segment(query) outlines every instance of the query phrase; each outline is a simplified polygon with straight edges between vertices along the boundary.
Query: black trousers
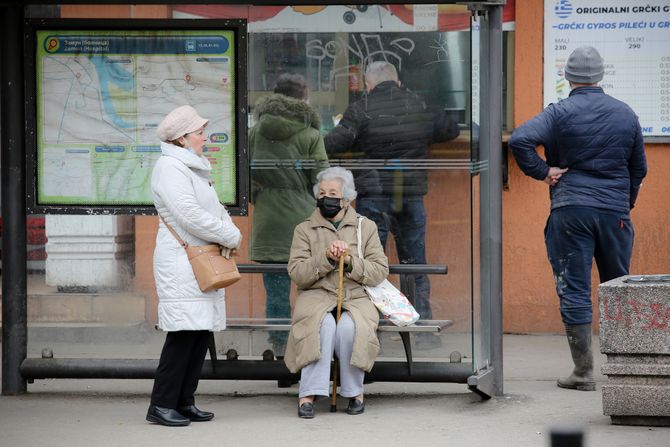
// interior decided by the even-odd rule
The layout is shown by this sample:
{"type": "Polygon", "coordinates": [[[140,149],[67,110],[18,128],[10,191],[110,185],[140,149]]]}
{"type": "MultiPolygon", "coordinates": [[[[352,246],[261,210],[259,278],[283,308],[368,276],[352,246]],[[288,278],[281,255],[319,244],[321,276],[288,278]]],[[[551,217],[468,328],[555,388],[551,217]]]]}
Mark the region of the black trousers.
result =
{"type": "Polygon", "coordinates": [[[210,331],[184,331],[168,332],[165,340],[155,378],[150,404],[162,407],[174,409],[181,406],[193,405],[195,392],[199,381],[211,334],[210,331]]]}

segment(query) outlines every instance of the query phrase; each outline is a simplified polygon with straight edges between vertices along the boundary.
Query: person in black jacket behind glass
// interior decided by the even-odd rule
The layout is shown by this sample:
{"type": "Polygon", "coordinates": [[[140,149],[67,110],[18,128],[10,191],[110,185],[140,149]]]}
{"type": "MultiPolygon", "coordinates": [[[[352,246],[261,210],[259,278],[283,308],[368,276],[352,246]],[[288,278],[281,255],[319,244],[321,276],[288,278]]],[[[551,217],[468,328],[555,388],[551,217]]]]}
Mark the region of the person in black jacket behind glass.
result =
{"type": "MultiPolygon", "coordinates": [[[[383,61],[371,62],[365,72],[366,96],[348,107],[339,123],[324,139],[326,150],[330,158],[346,152],[359,153],[364,159],[355,174],[356,188],[358,192],[357,211],[377,223],[381,244],[385,247],[389,230],[394,234],[400,263],[425,264],[425,232],[426,222],[423,198],[428,188],[428,177],[426,169],[415,169],[414,160],[428,158],[430,143],[447,141],[458,137],[459,131],[457,124],[450,119],[444,111],[435,114],[420,96],[401,86],[396,69],[392,64],[383,61]],[[397,163],[398,169],[374,169],[370,161],[379,159],[397,163]]],[[[432,312],[429,299],[430,287],[427,275],[415,275],[415,295],[414,304],[422,319],[432,319],[432,312]]],[[[439,338],[430,336],[417,339],[418,347],[430,348],[439,345],[439,338]]]]}

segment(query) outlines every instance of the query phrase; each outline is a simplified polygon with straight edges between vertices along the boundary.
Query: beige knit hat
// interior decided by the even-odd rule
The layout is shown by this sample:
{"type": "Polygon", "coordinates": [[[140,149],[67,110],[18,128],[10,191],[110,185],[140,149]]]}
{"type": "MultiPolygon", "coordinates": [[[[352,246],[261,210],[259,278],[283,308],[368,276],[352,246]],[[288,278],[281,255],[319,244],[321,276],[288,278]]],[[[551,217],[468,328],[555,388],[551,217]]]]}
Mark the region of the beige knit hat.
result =
{"type": "Polygon", "coordinates": [[[194,132],[210,122],[200,116],[192,106],[185,105],[175,109],[168,114],[159,125],[157,129],[157,135],[160,141],[167,142],[176,140],[186,134],[194,132]]]}

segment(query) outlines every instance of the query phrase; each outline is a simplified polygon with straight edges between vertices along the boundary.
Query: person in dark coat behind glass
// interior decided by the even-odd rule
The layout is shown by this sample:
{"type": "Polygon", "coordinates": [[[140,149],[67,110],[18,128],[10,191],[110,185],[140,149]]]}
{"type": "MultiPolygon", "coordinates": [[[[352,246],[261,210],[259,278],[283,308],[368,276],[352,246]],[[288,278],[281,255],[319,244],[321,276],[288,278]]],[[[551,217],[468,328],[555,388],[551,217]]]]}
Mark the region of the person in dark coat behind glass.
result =
{"type": "MultiPolygon", "coordinates": [[[[251,200],[254,206],[250,248],[250,259],[259,263],[280,264],[288,262],[293,233],[296,226],[312,214],[317,207],[312,191],[317,174],[328,166],[326,153],[320,131],[320,118],[316,110],[308,104],[309,93],[307,84],[303,76],[293,73],[284,73],[279,77],[273,94],[258,101],[253,112],[259,121],[250,131],[249,144],[251,163],[251,200]],[[285,164],[280,168],[276,167],[280,161],[285,164]]],[[[283,318],[288,320],[291,316],[290,293],[291,281],[287,273],[263,273],[263,281],[266,293],[266,318],[271,319],[283,318]]],[[[275,356],[284,356],[287,332],[271,331],[268,338],[275,356]]]]}
{"type": "MultiPolygon", "coordinates": [[[[430,143],[443,142],[456,138],[459,134],[457,123],[450,119],[445,111],[433,112],[419,95],[401,86],[396,69],[392,64],[382,61],[369,63],[365,73],[366,96],[348,107],[339,123],[324,139],[327,153],[331,158],[347,152],[359,153],[366,160],[392,160],[398,164],[399,169],[374,170],[363,160],[359,170],[354,171],[358,196],[356,208],[358,212],[374,221],[377,225],[382,246],[386,246],[387,236],[390,230],[394,235],[400,262],[410,264],[426,264],[425,243],[426,220],[423,197],[428,192],[428,171],[415,166],[413,160],[428,158],[430,143]]],[[[427,275],[414,275],[416,292],[413,302],[422,319],[433,319],[430,301],[430,283],[427,275]]],[[[420,334],[417,338],[417,348],[439,347],[440,339],[431,334],[420,334]]]]}

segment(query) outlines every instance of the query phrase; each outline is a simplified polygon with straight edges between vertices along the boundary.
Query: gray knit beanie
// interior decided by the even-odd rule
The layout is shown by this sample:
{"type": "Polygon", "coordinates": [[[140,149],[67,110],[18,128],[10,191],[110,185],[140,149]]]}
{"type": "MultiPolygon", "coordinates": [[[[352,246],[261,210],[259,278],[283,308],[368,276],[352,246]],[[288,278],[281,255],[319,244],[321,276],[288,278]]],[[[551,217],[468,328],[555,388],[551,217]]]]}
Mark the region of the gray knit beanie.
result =
{"type": "Polygon", "coordinates": [[[603,79],[604,71],[604,65],[603,60],[596,48],[589,46],[583,46],[576,49],[570,54],[565,67],[565,78],[569,81],[581,84],[595,84],[603,79]]]}

